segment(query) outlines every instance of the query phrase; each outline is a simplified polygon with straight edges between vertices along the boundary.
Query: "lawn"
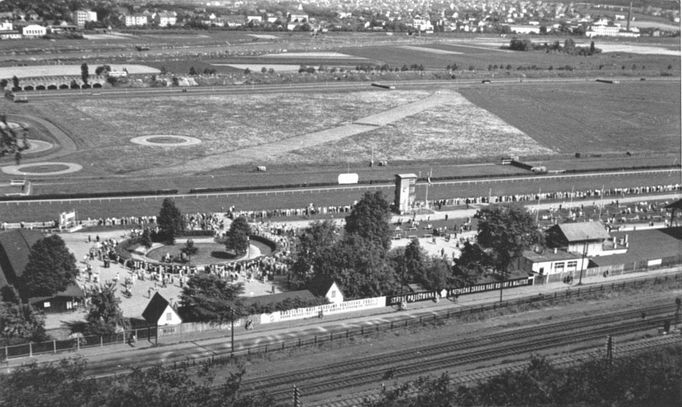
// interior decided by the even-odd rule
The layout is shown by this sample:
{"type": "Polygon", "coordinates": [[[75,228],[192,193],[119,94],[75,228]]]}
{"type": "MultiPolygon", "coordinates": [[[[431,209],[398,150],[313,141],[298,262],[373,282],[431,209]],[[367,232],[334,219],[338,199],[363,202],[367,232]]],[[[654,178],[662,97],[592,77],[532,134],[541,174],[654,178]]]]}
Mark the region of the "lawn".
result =
{"type": "Polygon", "coordinates": [[[550,86],[508,86],[472,87],[460,90],[461,94],[473,103],[487,110],[531,137],[541,145],[563,153],[640,152],[680,152],[680,99],[679,82],[665,82],[645,81],[616,84],[603,84],[592,82],[581,84],[557,84],[550,86]]]}

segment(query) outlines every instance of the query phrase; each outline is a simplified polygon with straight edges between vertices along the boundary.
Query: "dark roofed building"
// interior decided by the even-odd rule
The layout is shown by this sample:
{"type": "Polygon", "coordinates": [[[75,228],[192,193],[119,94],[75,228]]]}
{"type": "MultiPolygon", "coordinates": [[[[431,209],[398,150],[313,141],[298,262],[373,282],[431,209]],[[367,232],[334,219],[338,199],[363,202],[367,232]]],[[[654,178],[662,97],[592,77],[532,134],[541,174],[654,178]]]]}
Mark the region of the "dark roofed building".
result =
{"type": "Polygon", "coordinates": [[[35,297],[29,298],[29,303],[37,309],[47,312],[58,312],[71,311],[77,308],[78,304],[82,301],[85,296],[84,291],[77,285],[72,283],[64,290],[48,297],[35,297]]]}
{"type": "Polygon", "coordinates": [[[36,242],[45,236],[39,231],[24,229],[17,229],[0,233],[0,268],[4,277],[0,277],[0,289],[6,285],[13,285],[22,274],[28,262],[30,252],[31,248],[36,242]]]}
{"type": "Polygon", "coordinates": [[[590,222],[570,223],[552,226],[547,232],[547,240],[550,247],[563,249],[570,253],[584,254],[587,256],[598,256],[602,254],[603,250],[603,244],[610,236],[604,225],[600,222],[596,221],[588,221],[590,222]]]}
{"type": "Polygon", "coordinates": [[[142,314],[143,317],[149,324],[158,326],[169,325],[174,325],[181,324],[182,320],[170,303],[170,302],[157,292],[151,299],[142,314]]]}
{"type": "Polygon", "coordinates": [[[339,303],[343,302],[343,294],[340,289],[331,277],[321,274],[319,274],[307,284],[307,288],[317,297],[326,297],[330,303],[339,303]]]}

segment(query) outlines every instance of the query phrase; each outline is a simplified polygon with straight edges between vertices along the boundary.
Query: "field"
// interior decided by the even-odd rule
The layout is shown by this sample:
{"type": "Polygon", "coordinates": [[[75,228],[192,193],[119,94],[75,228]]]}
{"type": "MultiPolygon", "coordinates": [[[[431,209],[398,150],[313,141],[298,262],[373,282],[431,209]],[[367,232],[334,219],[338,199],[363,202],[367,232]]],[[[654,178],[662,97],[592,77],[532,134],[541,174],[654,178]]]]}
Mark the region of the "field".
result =
{"type": "Polygon", "coordinates": [[[624,152],[661,151],[680,152],[680,102],[679,83],[655,83],[646,81],[615,85],[594,83],[559,85],[544,87],[483,87],[462,89],[461,93],[473,103],[484,108],[525,133],[542,145],[549,146],[562,153],[594,153],[620,151],[624,152]]]}
{"type": "Polygon", "coordinates": [[[242,95],[174,96],[107,99],[99,98],[76,100],[69,104],[47,101],[29,105],[33,115],[47,119],[65,129],[79,150],[60,159],[84,165],[84,175],[104,176],[111,174],[134,176],[179,174],[188,175],[239,165],[323,165],[367,162],[371,159],[407,162],[411,161],[496,159],[503,155],[514,154],[528,158],[570,154],[679,152],[680,104],[679,94],[670,82],[651,81],[632,81],[614,85],[594,83],[534,84],[466,86],[438,91],[415,90],[260,94],[242,95]],[[129,142],[134,136],[192,136],[201,139],[201,144],[187,146],[140,146],[129,142]]]}

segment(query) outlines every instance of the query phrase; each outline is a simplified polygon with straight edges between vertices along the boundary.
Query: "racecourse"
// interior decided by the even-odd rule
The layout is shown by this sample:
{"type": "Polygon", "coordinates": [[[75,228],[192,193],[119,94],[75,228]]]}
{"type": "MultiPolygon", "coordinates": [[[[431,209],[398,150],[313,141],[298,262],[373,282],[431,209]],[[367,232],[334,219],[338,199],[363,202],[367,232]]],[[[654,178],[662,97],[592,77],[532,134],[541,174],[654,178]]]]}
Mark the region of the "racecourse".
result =
{"type": "MultiPolygon", "coordinates": [[[[393,183],[369,184],[299,188],[251,190],[205,193],[66,199],[48,199],[0,201],[0,210],[3,222],[49,221],[57,218],[60,212],[75,210],[79,219],[156,215],[164,198],[171,197],[183,213],[212,212],[225,212],[226,208],[233,207],[238,211],[263,211],[275,209],[295,209],[307,207],[311,204],[320,207],[350,205],[361,198],[366,191],[380,191],[391,202],[395,187],[393,183]]],[[[578,174],[556,174],[501,177],[478,179],[435,181],[430,185],[425,182],[418,183],[416,190],[416,201],[490,196],[524,194],[538,192],[564,192],[588,190],[592,191],[610,188],[639,187],[681,184],[682,171],[678,168],[668,169],[617,171],[606,171],[578,174]]]]}

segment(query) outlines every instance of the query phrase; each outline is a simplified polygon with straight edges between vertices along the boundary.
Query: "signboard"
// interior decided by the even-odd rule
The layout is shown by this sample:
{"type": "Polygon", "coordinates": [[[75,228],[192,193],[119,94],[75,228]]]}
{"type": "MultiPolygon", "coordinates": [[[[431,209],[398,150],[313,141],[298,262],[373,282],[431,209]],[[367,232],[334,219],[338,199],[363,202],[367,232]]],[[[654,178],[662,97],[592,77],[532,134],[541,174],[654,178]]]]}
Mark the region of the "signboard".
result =
{"type": "Polygon", "coordinates": [[[260,314],[260,323],[263,324],[301,319],[314,317],[318,317],[321,311],[324,315],[329,315],[378,308],[386,306],[386,297],[375,297],[373,298],[361,299],[311,307],[301,308],[264,314],[260,314]]]}
{"type": "Polygon", "coordinates": [[[400,305],[402,303],[411,303],[431,300],[433,301],[437,299],[440,295],[435,291],[430,291],[394,296],[390,296],[386,297],[386,306],[400,305]]]}
{"type": "Polygon", "coordinates": [[[342,173],[338,175],[338,184],[357,184],[359,180],[359,175],[356,173],[342,173]]]}
{"type": "Polygon", "coordinates": [[[533,285],[533,279],[525,277],[517,279],[504,281],[503,283],[497,282],[482,283],[465,287],[444,289],[439,292],[435,291],[431,291],[421,292],[403,295],[391,296],[386,297],[386,306],[400,305],[402,303],[411,303],[431,300],[434,301],[440,298],[454,297],[462,295],[480,293],[490,291],[499,290],[502,283],[505,289],[533,285]]]}
{"type": "Polygon", "coordinates": [[[498,290],[502,284],[504,289],[533,285],[533,278],[524,277],[522,278],[511,280],[507,280],[503,282],[495,282],[483,283],[464,287],[447,289],[442,291],[441,294],[445,293],[445,297],[450,297],[498,290]]]}

